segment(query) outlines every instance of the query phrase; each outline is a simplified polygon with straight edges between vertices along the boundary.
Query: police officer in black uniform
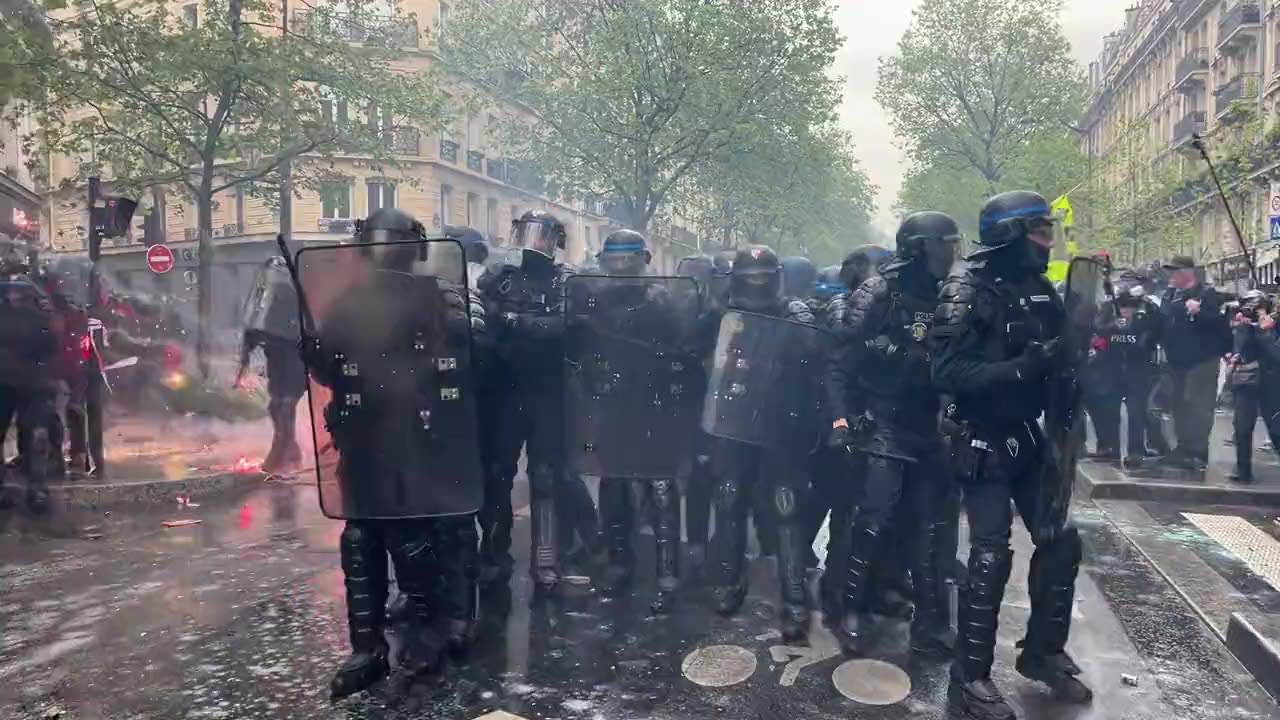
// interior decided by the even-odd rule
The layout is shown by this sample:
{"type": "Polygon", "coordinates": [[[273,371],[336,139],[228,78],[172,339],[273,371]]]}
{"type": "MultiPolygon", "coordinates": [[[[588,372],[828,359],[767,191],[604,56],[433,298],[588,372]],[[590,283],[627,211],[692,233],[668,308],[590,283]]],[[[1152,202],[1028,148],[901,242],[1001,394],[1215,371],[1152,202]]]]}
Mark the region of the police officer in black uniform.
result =
{"type": "Polygon", "coordinates": [[[860,286],[868,277],[877,272],[879,265],[892,257],[892,252],[883,246],[869,244],[860,246],[849,252],[840,265],[839,277],[846,290],[833,296],[827,305],[828,323],[837,331],[841,327],[844,314],[847,310],[849,293],[860,286]]]}
{"type": "MultiPolygon", "coordinates": [[[[363,375],[400,373],[398,366],[375,367],[381,358],[393,363],[404,359],[403,347],[412,345],[420,334],[438,332],[434,318],[421,310],[414,295],[378,282],[378,272],[386,271],[399,278],[413,277],[409,270],[419,259],[420,244],[374,246],[364,249],[376,270],[367,282],[359,281],[334,301],[315,336],[303,336],[302,358],[314,381],[331,389],[333,398],[325,409],[325,422],[338,454],[338,479],[342,486],[342,503],[353,508],[352,516],[367,514],[358,509],[364,503],[386,502],[379,489],[396,482],[415,464],[410,461],[417,440],[405,434],[396,417],[360,418],[361,407],[388,405],[395,398],[379,397],[352,405],[348,400],[368,392],[363,375]],[[370,329],[367,315],[372,307],[384,318],[400,318],[394,325],[404,333],[400,338],[370,329]]],[[[476,543],[474,514],[391,520],[348,520],[340,538],[340,553],[345,579],[351,654],[330,683],[334,698],[354,694],[374,684],[389,672],[388,647],[383,635],[388,591],[388,553],[395,565],[398,588],[408,598],[410,635],[403,666],[415,674],[437,665],[446,646],[463,644],[470,624],[465,597],[472,588],[460,586],[468,557],[457,552],[458,538],[469,535],[472,549],[476,543]]],[[[380,209],[362,223],[357,241],[363,244],[422,239],[423,226],[400,209],[380,209]]],[[[483,308],[467,303],[458,288],[441,284],[445,303],[444,332],[464,335],[483,330],[483,308]]],[[[415,370],[432,373],[435,360],[428,357],[429,366],[415,370]]]]}
{"type": "MultiPolygon", "coordinates": [[[[695,436],[683,496],[688,558],[693,568],[699,568],[704,564],[709,537],[712,497],[714,482],[710,466],[710,437],[698,430],[695,436]]],[[[682,258],[677,264],[676,275],[683,277],[690,277],[698,284],[703,310],[709,317],[719,312],[724,303],[716,298],[716,291],[721,287],[727,287],[727,271],[718,270],[715,257],[708,255],[693,255],[682,258]]]]}
{"type": "MultiPolygon", "coordinates": [[[[296,350],[299,337],[297,295],[291,284],[286,282],[272,283],[268,307],[265,311],[266,319],[259,327],[246,327],[243,332],[239,368],[235,384],[240,385],[253,351],[261,346],[266,359],[269,403],[268,411],[273,427],[273,435],[270,448],[262,463],[262,470],[270,474],[297,467],[302,462],[302,453],[296,438],[296,415],[298,403],[305,391],[306,371],[296,350]]],[[[283,258],[277,257],[269,260],[263,274],[263,282],[270,282],[273,273],[284,273],[283,258]]]]}
{"type": "Polygon", "coordinates": [[[541,211],[528,211],[512,223],[512,244],[521,250],[519,265],[508,262],[492,265],[478,283],[486,303],[499,382],[506,392],[496,431],[500,437],[492,454],[482,526],[489,562],[505,563],[503,546],[509,546],[511,521],[510,493],[521,444],[525,445],[531,496],[532,533],[531,573],[540,592],[552,590],[559,583],[561,554],[573,543],[573,533],[590,552],[598,545],[598,524],[595,507],[581,479],[567,477],[564,466],[562,368],[564,325],[563,311],[563,283],[570,269],[555,259],[556,250],[566,247],[566,229],[557,218],[541,211]]]}
{"type": "Polygon", "coordinates": [[[1280,448],[1280,351],[1270,301],[1261,290],[1249,290],[1241,297],[1239,310],[1233,320],[1234,339],[1229,378],[1234,405],[1233,434],[1237,465],[1229,477],[1233,482],[1253,483],[1253,437],[1258,417],[1262,418],[1274,448],[1280,448]]]}
{"type": "MultiPolygon", "coordinates": [[[[633,577],[635,558],[633,541],[644,510],[651,507],[656,551],[657,596],[651,607],[658,614],[670,611],[679,584],[680,520],[680,501],[674,478],[631,479],[605,476],[600,481],[600,512],[608,554],[604,585],[606,591],[617,592],[626,587],[633,577]]],[[[677,347],[692,328],[679,322],[675,300],[664,285],[636,285],[618,284],[600,299],[608,304],[609,312],[642,336],[677,347]]],[[[607,275],[633,277],[647,274],[652,257],[643,234],[631,229],[621,229],[608,234],[598,257],[600,268],[607,275]]],[[[638,433],[649,429],[640,427],[638,433]]]]}
{"type": "Polygon", "coordinates": [[[1016,667],[1023,675],[1048,684],[1060,698],[1087,703],[1092,693],[1077,678],[1081,670],[1065,652],[1082,546],[1078,530],[1043,510],[1042,471],[1052,452],[1036,420],[1044,413],[1056,347],[1067,323],[1063,303],[1044,276],[1054,236],[1050,211],[1045,199],[1034,192],[1018,191],[994,195],[981,210],[979,221],[981,249],[968,257],[969,266],[943,283],[930,341],[933,378],[938,389],[954,397],[959,417],[972,426],[977,459],[973,467],[961,471],[970,538],[967,581],[961,593],[958,635],[949,691],[953,706],[970,717],[1006,720],[1016,717],[991,678],[999,610],[1013,562],[1009,545],[1012,498],[1036,546],[1028,579],[1031,614],[1016,667]]]}
{"type": "Polygon", "coordinates": [[[783,282],[782,292],[784,297],[799,299],[806,302],[813,297],[818,275],[818,270],[812,261],[803,256],[788,256],[781,259],[783,282]]]}
{"type": "Polygon", "coordinates": [[[866,455],[865,473],[856,504],[844,573],[843,618],[837,635],[846,653],[859,654],[864,651],[866,630],[860,616],[873,565],[884,555],[886,533],[900,501],[911,505],[905,517],[912,530],[907,533],[915,607],[911,638],[912,649],[926,654],[944,654],[951,648],[951,625],[946,573],[954,558],[944,558],[948,514],[956,509],[947,499],[953,490],[938,424],[940,397],[930,380],[927,335],[937,302],[937,285],[951,269],[960,235],[955,221],[943,213],[927,211],[910,214],[897,231],[897,255],[851,294],[839,346],[833,356],[828,380],[834,420],[830,446],[866,455]],[[850,413],[847,397],[861,396],[861,414],[850,413]]]}
{"type": "MultiPolygon", "coordinates": [[[[781,627],[784,642],[802,639],[807,631],[808,612],[805,595],[800,500],[807,474],[799,461],[810,449],[769,450],[717,437],[711,448],[710,460],[716,483],[714,502],[717,527],[712,542],[719,570],[715,591],[718,612],[727,615],[735,613],[746,599],[747,583],[744,568],[746,518],[757,484],[767,484],[773,503],[771,508],[777,528],[777,559],[783,605],[781,627]]],[[[750,246],[739,251],[734,259],[728,308],[768,315],[804,323],[815,323],[813,315],[802,301],[782,297],[780,263],[775,253],[765,246],[750,246]]]]}
{"type": "MultiPolygon", "coordinates": [[[[44,510],[48,500],[47,483],[53,471],[53,452],[61,453],[61,428],[56,409],[56,390],[53,365],[58,348],[53,307],[43,290],[33,281],[32,274],[35,263],[35,250],[28,245],[0,234],[0,447],[11,424],[16,421],[20,456],[17,468],[27,480],[27,503],[34,510],[44,510]]],[[[8,504],[9,498],[4,495],[3,476],[8,470],[7,464],[0,456],[0,504],[8,504]]]]}

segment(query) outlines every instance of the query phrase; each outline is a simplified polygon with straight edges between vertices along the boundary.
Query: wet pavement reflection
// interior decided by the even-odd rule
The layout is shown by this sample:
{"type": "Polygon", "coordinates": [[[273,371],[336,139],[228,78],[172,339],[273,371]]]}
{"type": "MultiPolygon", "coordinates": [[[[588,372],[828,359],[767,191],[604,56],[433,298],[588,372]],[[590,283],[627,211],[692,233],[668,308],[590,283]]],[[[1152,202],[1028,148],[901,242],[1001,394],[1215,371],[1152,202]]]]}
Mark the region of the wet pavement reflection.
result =
{"type": "MultiPolygon", "coordinates": [[[[847,661],[815,614],[808,644],[787,647],[778,639],[772,561],[758,558],[752,565],[752,595],[737,618],[713,615],[707,591],[692,569],[676,615],[657,619],[647,609],[653,577],[638,576],[635,597],[607,600],[587,585],[569,585],[558,599],[533,602],[528,578],[519,569],[509,586],[482,595],[485,617],[480,639],[466,660],[412,684],[396,676],[367,693],[333,704],[328,699],[328,679],[348,652],[341,572],[336,551],[341,524],[321,517],[311,485],[285,480],[193,508],[161,507],[125,516],[72,511],[35,519],[15,512],[0,516],[0,718],[476,718],[498,710],[524,718],[917,718],[945,718],[946,664],[915,662],[908,653],[905,624],[884,623],[870,659],[847,661]],[[165,519],[200,519],[186,527],[164,528],[165,519]]],[[[1071,646],[1097,696],[1091,707],[1060,706],[1011,670],[1028,611],[1025,566],[1030,553],[1025,534],[1015,537],[1016,567],[1002,614],[996,678],[1024,717],[1121,719],[1280,718],[1280,711],[1143,557],[1094,506],[1082,506],[1076,516],[1087,533],[1086,565],[1080,577],[1071,646]]],[[[518,517],[516,550],[527,549],[527,518],[518,517]]],[[[637,568],[655,567],[642,555],[637,568]]]]}

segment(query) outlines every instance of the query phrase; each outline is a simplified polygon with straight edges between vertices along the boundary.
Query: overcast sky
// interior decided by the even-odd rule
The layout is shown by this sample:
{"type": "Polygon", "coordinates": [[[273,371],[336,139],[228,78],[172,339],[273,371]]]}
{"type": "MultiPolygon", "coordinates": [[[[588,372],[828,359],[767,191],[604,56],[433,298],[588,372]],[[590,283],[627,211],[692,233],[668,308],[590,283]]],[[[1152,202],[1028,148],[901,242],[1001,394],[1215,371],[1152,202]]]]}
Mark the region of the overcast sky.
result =
{"type": "MultiPolygon", "coordinates": [[[[841,114],[843,126],[853,134],[858,156],[871,179],[879,188],[877,220],[887,231],[894,223],[889,211],[895,199],[905,167],[904,158],[896,146],[886,115],[873,98],[876,79],[877,58],[892,53],[900,36],[909,24],[912,10],[919,0],[840,0],[837,4],[837,24],[847,39],[836,65],[838,72],[846,77],[846,90],[841,114]]],[[[1063,22],[1074,55],[1083,65],[1096,57],[1101,48],[1102,36],[1122,25],[1124,8],[1128,3],[1117,0],[1066,0],[1063,22]]]]}

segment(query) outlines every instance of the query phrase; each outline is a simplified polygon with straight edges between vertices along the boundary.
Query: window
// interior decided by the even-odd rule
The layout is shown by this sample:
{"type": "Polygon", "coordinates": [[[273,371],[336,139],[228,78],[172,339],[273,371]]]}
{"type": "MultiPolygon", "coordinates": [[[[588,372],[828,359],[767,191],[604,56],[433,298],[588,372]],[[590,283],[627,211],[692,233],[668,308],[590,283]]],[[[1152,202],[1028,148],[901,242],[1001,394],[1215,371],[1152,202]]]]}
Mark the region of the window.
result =
{"type": "Polygon", "coordinates": [[[378,209],[391,208],[396,208],[396,185],[383,179],[372,179],[367,182],[367,213],[371,214],[378,209]]]}
{"type": "Polygon", "coordinates": [[[322,119],[337,125],[343,125],[347,123],[349,119],[349,112],[348,103],[345,98],[336,98],[330,93],[322,90],[321,113],[322,119]]]}
{"type": "Polygon", "coordinates": [[[490,235],[496,235],[499,229],[497,226],[498,208],[498,202],[496,198],[488,198],[487,203],[484,231],[490,235]]]}
{"type": "Polygon", "coordinates": [[[466,224],[471,227],[475,227],[479,220],[479,198],[477,194],[468,192],[466,204],[466,224]]]}
{"type": "Polygon", "coordinates": [[[190,30],[194,30],[198,28],[198,4],[193,3],[182,6],[182,21],[185,27],[190,30]]]}
{"type": "Polygon", "coordinates": [[[449,224],[450,207],[452,199],[452,188],[446,184],[442,184],[440,190],[440,220],[441,226],[449,224]]]}
{"type": "Polygon", "coordinates": [[[320,190],[322,206],[322,217],[331,219],[351,217],[351,201],[350,184],[343,182],[328,182],[322,184],[320,190]]]}

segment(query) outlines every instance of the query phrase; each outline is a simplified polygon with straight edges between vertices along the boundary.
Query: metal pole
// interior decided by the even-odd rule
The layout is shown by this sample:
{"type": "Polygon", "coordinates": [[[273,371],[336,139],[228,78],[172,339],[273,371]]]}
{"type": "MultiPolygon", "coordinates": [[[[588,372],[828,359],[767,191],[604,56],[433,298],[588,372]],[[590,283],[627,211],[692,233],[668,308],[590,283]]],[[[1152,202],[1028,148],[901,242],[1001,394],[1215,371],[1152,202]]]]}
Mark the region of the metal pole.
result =
{"type": "MultiPolygon", "coordinates": [[[[107,479],[104,455],[103,394],[104,381],[99,363],[100,357],[96,350],[86,363],[87,381],[85,405],[88,453],[93,466],[93,472],[99,480],[107,479]]],[[[101,320],[105,309],[100,306],[100,290],[99,279],[102,236],[95,216],[100,193],[100,179],[96,176],[88,178],[88,251],[91,267],[89,282],[89,298],[87,310],[89,318],[101,320]]]]}
{"type": "Polygon", "coordinates": [[[1199,152],[1209,169],[1214,182],[1227,213],[1237,240],[1241,252],[1249,268],[1251,285],[1250,289],[1257,288],[1259,283],[1257,270],[1252,257],[1246,245],[1240,228],[1232,210],[1229,200],[1221,183],[1215,167],[1210,158],[1202,137],[1199,133],[1193,133],[1192,144],[1199,152]]]}
{"type": "MultiPolygon", "coordinates": [[[[281,184],[279,200],[280,223],[279,228],[280,233],[286,241],[291,241],[292,225],[291,160],[287,159],[280,164],[281,184]]],[[[281,18],[282,42],[288,43],[288,0],[281,0],[281,6],[282,14],[281,18]]],[[[286,112],[289,107],[289,85],[286,81],[283,92],[283,105],[286,112]]]]}

